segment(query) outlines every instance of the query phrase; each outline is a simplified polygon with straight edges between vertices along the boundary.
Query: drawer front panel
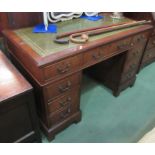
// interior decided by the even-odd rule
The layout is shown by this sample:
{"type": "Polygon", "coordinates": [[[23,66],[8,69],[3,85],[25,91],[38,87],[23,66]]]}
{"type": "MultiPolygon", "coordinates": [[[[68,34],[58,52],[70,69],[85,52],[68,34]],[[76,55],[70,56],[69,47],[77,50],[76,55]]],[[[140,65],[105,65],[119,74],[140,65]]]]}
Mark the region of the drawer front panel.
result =
{"type": "Polygon", "coordinates": [[[143,52],[144,48],[144,44],[138,43],[137,44],[133,49],[132,49],[128,51],[127,56],[126,64],[125,64],[123,72],[132,71],[130,70],[136,69],[139,65],[143,52]]]}
{"type": "Polygon", "coordinates": [[[145,49],[149,49],[155,47],[155,36],[154,36],[150,38],[148,44],[147,43],[147,48],[145,49]]]}
{"type": "Polygon", "coordinates": [[[134,36],[132,40],[132,43],[135,45],[138,43],[146,42],[149,36],[149,33],[148,32],[144,32],[142,35],[142,33],[134,36]]]}
{"type": "Polygon", "coordinates": [[[79,73],[77,73],[73,75],[63,79],[55,83],[53,83],[49,85],[44,88],[44,93],[46,97],[45,98],[47,102],[49,102],[53,100],[53,99],[59,95],[62,95],[68,92],[73,89],[76,85],[80,84],[81,76],[81,74],[79,73]]]}
{"type": "Polygon", "coordinates": [[[67,105],[62,109],[59,111],[58,111],[52,115],[50,116],[49,117],[49,125],[51,126],[59,123],[60,122],[61,122],[66,119],[68,118],[79,110],[79,107],[73,105],[79,105],[78,101],[79,102],[78,100],[76,104],[76,100],[73,104],[67,105]]]}
{"type": "MultiPolygon", "coordinates": [[[[94,64],[103,60],[104,56],[104,51],[103,51],[99,48],[95,48],[88,51],[89,52],[84,53],[83,57],[84,65],[89,65],[94,64]]],[[[106,50],[106,46],[105,45],[104,50],[106,50]]]]}
{"type": "Polygon", "coordinates": [[[94,64],[101,61],[106,59],[116,54],[121,52],[126,51],[131,48],[130,44],[131,42],[131,38],[127,38],[107,45],[101,46],[97,48],[92,49],[85,53],[84,56],[83,61],[84,59],[84,65],[88,66],[89,65],[94,64]]]}
{"type": "Polygon", "coordinates": [[[79,55],[69,58],[66,59],[52,65],[48,66],[43,69],[44,77],[45,80],[51,80],[56,78],[59,77],[63,76],[73,71],[79,67],[81,66],[82,62],[82,56],[80,55],[79,55]]]}
{"type": "Polygon", "coordinates": [[[125,38],[127,39],[120,40],[111,44],[109,50],[105,51],[106,56],[108,54],[114,55],[112,54],[117,53],[118,53],[126,51],[132,48],[131,43],[131,38],[125,38]]]}
{"type": "Polygon", "coordinates": [[[132,72],[130,71],[138,69],[138,67],[140,60],[138,61],[133,61],[129,63],[126,63],[123,70],[123,74],[127,73],[128,72],[132,72]]]}
{"type": "Polygon", "coordinates": [[[145,51],[145,55],[144,56],[143,61],[148,61],[153,58],[155,57],[155,48],[151,48],[151,49],[145,51]]]}
{"type": "Polygon", "coordinates": [[[60,111],[67,106],[70,106],[72,103],[74,106],[78,106],[76,104],[80,97],[79,92],[79,87],[73,90],[75,91],[71,93],[70,91],[68,94],[57,99],[52,102],[48,103],[48,108],[49,114],[56,113],[54,112],[60,111]]]}
{"type": "Polygon", "coordinates": [[[137,60],[138,58],[138,61],[141,57],[143,53],[143,47],[142,46],[138,46],[140,47],[136,47],[135,49],[129,51],[127,58],[127,62],[129,62],[133,60],[137,60]]]}

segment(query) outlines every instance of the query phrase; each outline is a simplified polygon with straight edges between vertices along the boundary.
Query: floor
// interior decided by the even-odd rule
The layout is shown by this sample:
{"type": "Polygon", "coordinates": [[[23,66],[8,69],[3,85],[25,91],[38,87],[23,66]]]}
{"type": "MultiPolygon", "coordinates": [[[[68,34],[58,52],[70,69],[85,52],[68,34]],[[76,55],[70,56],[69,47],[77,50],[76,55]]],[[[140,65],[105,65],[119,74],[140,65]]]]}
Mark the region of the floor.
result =
{"type": "MultiPolygon", "coordinates": [[[[81,93],[81,100],[82,120],[77,124],[73,124],[71,125],[63,131],[56,135],[56,136],[52,143],[81,143],[85,142],[89,143],[94,142],[94,143],[98,142],[111,143],[124,143],[137,142],[148,132],[155,126],[155,77],[155,63],[153,63],[146,67],[138,74],[136,82],[133,88],[129,88],[121,93],[119,97],[115,98],[109,90],[102,85],[91,79],[87,77],[83,77],[83,87],[81,93]]],[[[48,141],[43,134],[43,142],[47,143],[48,141]]]]}

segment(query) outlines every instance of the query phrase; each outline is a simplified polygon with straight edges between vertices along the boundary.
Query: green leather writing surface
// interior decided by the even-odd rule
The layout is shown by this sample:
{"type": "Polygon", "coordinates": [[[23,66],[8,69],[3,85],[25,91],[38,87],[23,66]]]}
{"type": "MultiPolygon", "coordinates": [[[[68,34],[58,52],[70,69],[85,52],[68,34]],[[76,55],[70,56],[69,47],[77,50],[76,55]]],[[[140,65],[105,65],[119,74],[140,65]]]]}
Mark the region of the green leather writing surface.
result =
{"type": "MultiPolygon", "coordinates": [[[[46,56],[53,53],[59,52],[66,49],[77,46],[78,44],[71,43],[63,45],[64,44],[58,44],[53,42],[53,40],[56,34],[55,34],[49,33],[32,33],[32,27],[28,28],[26,28],[15,30],[14,32],[27,44],[38,54],[41,56],[46,56]]],[[[109,16],[105,16],[104,18],[98,21],[91,21],[84,19],[78,18],[80,19],[74,19],[67,21],[57,23],[58,28],[58,32],[57,34],[66,33],[66,32],[75,31],[83,29],[90,28],[94,27],[107,25],[120,23],[125,22],[129,22],[132,20],[125,18],[124,18],[120,20],[114,20],[109,16]]],[[[122,30],[110,32],[111,33],[106,33],[90,37],[89,42],[99,39],[104,38],[104,37],[119,33],[120,32],[128,30],[126,29],[131,29],[133,28],[128,28],[122,30]]]]}

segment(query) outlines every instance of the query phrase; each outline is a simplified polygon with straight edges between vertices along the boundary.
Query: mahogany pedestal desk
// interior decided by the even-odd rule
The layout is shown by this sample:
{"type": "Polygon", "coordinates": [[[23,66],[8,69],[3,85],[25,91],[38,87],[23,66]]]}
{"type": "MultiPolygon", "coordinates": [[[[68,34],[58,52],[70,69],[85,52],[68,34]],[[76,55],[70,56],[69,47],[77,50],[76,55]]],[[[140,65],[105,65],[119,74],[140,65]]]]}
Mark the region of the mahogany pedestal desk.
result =
{"type": "Polygon", "coordinates": [[[41,139],[39,129],[38,119],[36,114],[36,110],[34,104],[34,96],[32,92],[32,87],[27,81],[17,70],[0,50],[0,143],[23,142],[41,142],[41,139]]]}
{"type": "MultiPolygon", "coordinates": [[[[95,36],[91,37],[88,43],[79,45],[79,44],[70,43],[66,45],[55,44],[53,41],[55,34],[38,34],[32,33],[32,28],[27,28],[4,32],[7,47],[13,61],[24,73],[35,88],[35,92],[37,103],[38,112],[42,128],[44,132],[50,140],[54,138],[55,134],[57,133],[72,123],[80,121],[81,117],[80,106],[80,92],[82,71],[87,68],[96,64],[100,64],[96,73],[98,77],[102,77],[103,82],[110,88],[111,88],[115,95],[118,95],[120,91],[132,85],[136,78],[136,73],[139,66],[139,62],[143,53],[144,48],[152,27],[151,25],[143,25],[134,27],[95,36]],[[112,65],[102,64],[108,60],[112,61],[112,65]]],[[[109,16],[105,16],[104,19],[95,22],[82,19],[75,19],[68,21],[57,23],[58,29],[58,33],[62,33],[87,28],[116,23],[132,21],[126,18],[118,21],[113,21],[109,16]]]]}

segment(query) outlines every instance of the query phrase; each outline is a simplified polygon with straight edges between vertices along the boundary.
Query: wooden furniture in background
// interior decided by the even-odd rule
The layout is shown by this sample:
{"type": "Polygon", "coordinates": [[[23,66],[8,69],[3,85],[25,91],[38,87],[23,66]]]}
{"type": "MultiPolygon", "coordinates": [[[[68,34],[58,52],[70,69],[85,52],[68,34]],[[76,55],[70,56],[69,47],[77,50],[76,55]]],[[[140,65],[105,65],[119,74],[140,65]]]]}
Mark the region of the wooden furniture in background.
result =
{"type": "Polygon", "coordinates": [[[154,20],[153,16],[151,12],[134,12],[128,13],[128,12],[123,14],[125,15],[125,16],[132,19],[137,20],[151,20],[154,27],[154,28],[151,35],[150,36],[146,47],[145,50],[143,57],[141,61],[141,67],[139,68],[142,68],[148,65],[153,62],[155,62],[155,18],[154,20]]]}
{"type": "MultiPolygon", "coordinates": [[[[78,44],[69,43],[69,45],[62,45],[54,43],[53,40],[56,34],[36,34],[32,33],[32,28],[26,29],[21,29],[14,31],[5,31],[4,34],[7,48],[14,63],[27,77],[34,87],[36,96],[38,115],[39,113],[42,128],[44,132],[50,140],[54,138],[55,134],[59,132],[72,123],[80,121],[81,117],[80,104],[80,94],[82,70],[99,63],[103,63],[107,60],[118,59],[113,65],[105,67],[98,72],[98,76],[104,77],[106,69],[107,76],[106,83],[112,84],[107,86],[111,88],[115,95],[119,95],[120,91],[134,84],[136,77],[137,70],[139,67],[139,62],[143,53],[143,49],[146,43],[152,29],[152,25],[142,25],[140,26],[104,34],[92,37],[88,43],[80,45],[78,44]]],[[[96,22],[92,22],[81,19],[76,19],[66,22],[58,23],[59,33],[61,33],[109,24],[114,22],[108,15],[104,19],[96,22]]],[[[124,19],[118,22],[129,22],[132,20],[124,19]]]]}
{"type": "Polygon", "coordinates": [[[42,13],[40,12],[0,12],[0,48],[6,55],[6,50],[4,46],[4,43],[2,35],[2,31],[6,29],[14,29],[26,27],[33,26],[37,24],[42,23],[43,21],[42,13]]]}
{"type": "Polygon", "coordinates": [[[2,30],[9,29],[23,28],[24,27],[34,26],[35,24],[42,23],[43,21],[42,13],[38,12],[6,12],[4,13],[0,12],[0,35],[2,32],[2,30]]]}
{"type": "Polygon", "coordinates": [[[0,143],[23,142],[41,142],[41,139],[39,131],[38,120],[34,103],[34,97],[32,91],[32,87],[10,62],[0,50],[0,143]]]}

